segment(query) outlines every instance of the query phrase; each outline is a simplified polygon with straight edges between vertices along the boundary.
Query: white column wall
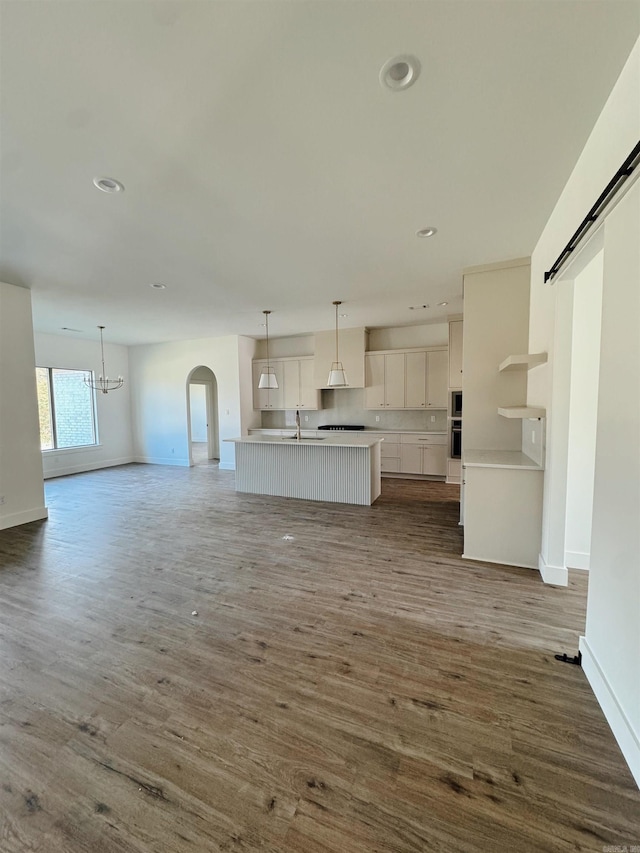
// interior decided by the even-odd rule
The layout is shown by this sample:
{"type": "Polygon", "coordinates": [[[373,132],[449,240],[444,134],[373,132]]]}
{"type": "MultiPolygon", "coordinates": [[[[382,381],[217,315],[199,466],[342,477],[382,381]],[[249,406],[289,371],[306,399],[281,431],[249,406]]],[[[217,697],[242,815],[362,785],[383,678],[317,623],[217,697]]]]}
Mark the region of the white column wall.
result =
{"type": "Polygon", "coordinates": [[[47,511],[44,504],[43,473],[40,442],[30,290],[0,283],[0,530],[47,517],[47,511]]]}
{"type": "MultiPolygon", "coordinates": [[[[604,260],[599,404],[596,437],[596,458],[586,634],[581,643],[584,670],[638,784],[640,780],[640,504],[640,393],[640,354],[638,347],[640,272],[640,186],[637,182],[606,219],[603,232],[604,260]]],[[[602,112],[532,255],[530,351],[549,351],[549,364],[530,373],[528,391],[529,404],[546,406],[549,416],[548,450],[545,477],[545,501],[544,535],[556,537],[558,525],[565,527],[565,513],[559,517],[551,511],[554,501],[566,501],[566,486],[555,469],[558,463],[553,447],[568,443],[568,426],[554,417],[551,389],[557,365],[553,346],[555,325],[559,318],[555,302],[562,297],[563,283],[545,285],[543,277],[600,193],[640,139],[640,44],[638,40],[602,112]]]]}
{"type": "Polygon", "coordinates": [[[569,567],[589,569],[592,521],[599,379],[603,274],[603,251],[599,253],[574,280],[573,307],[573,321],[569,418],[565,551],[565,565],[569,567]]]}

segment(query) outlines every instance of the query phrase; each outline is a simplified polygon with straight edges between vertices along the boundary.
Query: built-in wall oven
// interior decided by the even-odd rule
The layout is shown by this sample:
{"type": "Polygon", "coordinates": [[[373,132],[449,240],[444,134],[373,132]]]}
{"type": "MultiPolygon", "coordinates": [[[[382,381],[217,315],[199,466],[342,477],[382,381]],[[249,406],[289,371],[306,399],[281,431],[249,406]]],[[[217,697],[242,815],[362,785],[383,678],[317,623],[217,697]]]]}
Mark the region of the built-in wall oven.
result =
{"type": "Polygon", "coordinates": [[[452,391],[451,394],[451,413],[452,417],[462,417],[462,391],[452,391]]]}
{"type": "Polygon", "coordinates": [[[462,419],[451,419],[451,458],[456,459],[461,459],[462,428],[462,419]]]}

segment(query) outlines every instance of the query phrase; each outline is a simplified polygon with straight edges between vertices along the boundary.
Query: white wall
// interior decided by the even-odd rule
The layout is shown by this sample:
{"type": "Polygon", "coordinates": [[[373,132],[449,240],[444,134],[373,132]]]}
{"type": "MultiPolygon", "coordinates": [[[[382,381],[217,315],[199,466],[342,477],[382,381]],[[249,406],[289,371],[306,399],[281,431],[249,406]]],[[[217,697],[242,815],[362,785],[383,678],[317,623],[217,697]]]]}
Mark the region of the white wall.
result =
{"type": "Polygon", "coordinates": [[[442,323],[425,324],[410,326],[379,328],[370,329],[368,344],[368,351],[374,351],[429,346],[448,346],[448,322],[442,323]]]}
{"type": "Polygon", "coordinates": [[[569,414],[565,550],[565,566],[588,570],[589,564],[592,519],[600,358],[603,269],[603,253],[601,250],[574,281],[569,414]]]}
{"type": "MultiPolygon", "coordinates": [[[[600,237],[604,247],[603,294],[600,375],[594,493],[586,635],[581,642],[584,669],[636,780],[640,784],[640,496],[640,413],[639,409],[640,355],[638,348],[640,269],[638,238],[640,231],[640,188],[637,183],[607,218],[600,237]]],[[[568,421],[555,417],[552,391],[557,367],[553,331],[560,318],[555,304],[566,295],[566,283],[545,284],[543,277],[580,222],[640,138],[640,40],[635,46],[595,126],[532,255],[530,343],[531,351],[548,350],[549,364],[532,372],[529,384],[529,403],[547,406],[548,418],[547,466],[545,473],[545,521],[547,537],[559,537],[556,527],[559,523],[564,537],[565,515],[548,511],[554,502],[567,498],[552,482],[562,483],[562,476],[554,477],[554,469],[562,463],[562,454],[555,455],[553,446],[567,442],[568,421]]]]}
{"type": "Polygon", "coordinates": [[[43,474],[40,443],[30,291],[0,282],[0,530],[47,517],[47,511],[44,505],[43,474]]]}
{"type": "Polygon", "coordinates": [[[192,442],[205,442],[208,440],[207,421],[207,398],[206,386],[190,383],[190,390],[191,437],[192,442]]]}
{"type": "MultiPolygon", "coordinates": [[[[44,474],[46,478],[133,462],[133,439],[131,421],[131,381],[127,347],[105,343],[105,366],[109,376],[124,376],[125,383],[122,388],[107,394],[96,393],[98,446],[88,448],[47,451],[42,453],[44,474]]],[[[61,336],[36,333],[34,337],[36,366],[94,370],[96,377],[102,373],[99,337],[92,341],[61,336]]]]}
{"type": "Polygon", "coordinates": [[[522,443],[522,425],[520,419],[509,419],[498,415],[498,408],[524,404],[526,394],[527,375],[521,371],[499,372],[498,367],[509,355],[527,352],[530,269],[528,259],[515,260],[464,270],[463,372],[463,452],[470,450],[520,450],[522,443]]]}
{"type": "Polygon", "coordinates": [[[129,356],[132,381],[132,402],[135,457],[140,462],[189,466],[189,456],[187,418],[188,392],[187,382],[190,372],[196,367],[202,365],[211,369],[217,379],[220,447],[220,467],[231,470],[235,467],[233,446],[223,440],[242,435],[240,360],[239,355],[239,339],[233,335],[220,338],[210,338],[131,347],[129,356]]]}
{"type": "MultiPolygon", "coordinates": [[[[281,337],[272,337],[270,334],[269,345],[269,354],[271,358],[282,358],[300,356],[309,356],[314,354],[314,341],[315,339],[313,334],[305,334],[300,335],[281,337]]],[[[254,358],[266,358],[266,339],[255,341],[255,353],[254,358]]]]}
{"type": "Polygon", "coordinates": [[[238,339],[239,373],[240,389],[240,411],[242,432],[243,436],[252,428],[259,428],[261,424],[261,412],[253,410],[253,380],[252,361],[256,356],[257,342],[253,339],[241,335],[238,339]]]}

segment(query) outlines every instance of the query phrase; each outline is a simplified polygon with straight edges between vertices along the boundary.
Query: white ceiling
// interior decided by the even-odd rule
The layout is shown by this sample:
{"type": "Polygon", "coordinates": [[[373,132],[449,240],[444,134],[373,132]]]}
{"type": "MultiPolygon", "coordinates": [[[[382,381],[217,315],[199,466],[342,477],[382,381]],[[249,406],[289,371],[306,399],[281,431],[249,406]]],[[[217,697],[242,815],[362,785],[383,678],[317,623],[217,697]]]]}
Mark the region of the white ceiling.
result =
{"type": "Polygon", "coordinates": [[[263,335],[261,309],[273,309],[269,331],[275,336],[332,327],[334,298],[345,300],[343,326],[383,326],[436,321],[461,310],[461,271],[464,266],[529,255],[640,30],[640,4],[635,0],[418,0],[249,0],[5,1],[1,5],[2,140],[1,157],[0,280],[32,288],[35,328],[60,335],[63,326],[80,329],[79,337],[96,337],[96,324],[106,325],[105,340],[130,344],[231,334],[263,335]],[[379,85],[378,70],[391,56],[409,53],[419,58],[423,72],[413,88],[394,93],[379,85]],[[125,184],[125,193],[107,196],[91,184],[95,176],[112,176],[125,184]],[[417,239],[415,231],[430,224],[439,228],[435,238],[417,239]],[[424,302],[432,307],[419,313],[407,307],[424,302]],[[164,292],[149,288],[152,281],[168,285],[164,292]]]}

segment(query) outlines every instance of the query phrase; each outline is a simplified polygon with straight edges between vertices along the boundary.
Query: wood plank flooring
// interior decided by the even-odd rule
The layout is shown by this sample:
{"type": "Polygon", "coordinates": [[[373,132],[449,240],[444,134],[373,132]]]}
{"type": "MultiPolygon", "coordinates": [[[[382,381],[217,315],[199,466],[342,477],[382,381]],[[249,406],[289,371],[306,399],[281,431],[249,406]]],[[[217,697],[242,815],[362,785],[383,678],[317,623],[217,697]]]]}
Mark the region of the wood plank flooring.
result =
{"type": "Polygon", "coordinates": [[[1,853],[171,853],[189,851],[265,851],[269,853],[345,853],[601,851],[605,845],[640,844],[640,796],[581,669],[554,661],[554,652],[575,653],[584,622],[587,575],[571,572],[569,589],[546,588],[533,571],[462,561],[456,486],[384,479],[382,496],[373,507],[353,507],[235,494],[233,474],[209,465],[190,469],[132,465],[47,481],[49,520],[0,533],[0,845],[1,853]]]}

